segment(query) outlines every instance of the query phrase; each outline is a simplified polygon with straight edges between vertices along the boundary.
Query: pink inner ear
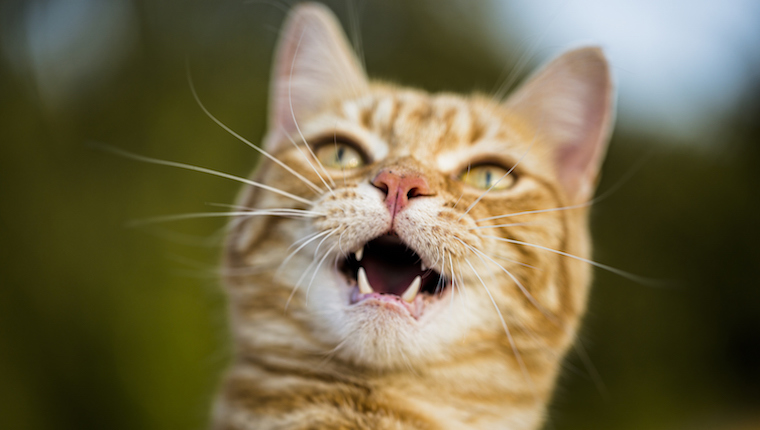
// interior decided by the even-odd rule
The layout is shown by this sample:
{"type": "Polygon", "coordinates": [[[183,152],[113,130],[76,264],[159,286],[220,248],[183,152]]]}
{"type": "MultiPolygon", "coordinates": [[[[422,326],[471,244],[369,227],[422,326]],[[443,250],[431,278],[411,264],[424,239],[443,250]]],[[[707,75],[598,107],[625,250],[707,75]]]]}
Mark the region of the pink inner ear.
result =
{"type": "Polygon", "coordinates": [[[290,134],[297,141],[298,131],[296,126],[317,113],[332,101],[340,97],[360,95],[367,88],[367,80],[364,72],[352,51],[334,15],[323,5],[310,3],[297,6],[287,17],[283,32],[276,50],[270,93],[269,126],[269,136],[266,143],[270,150],[290,134]]]}
{"type": "Polygon", "coordinates": [[[537,127],[540,135],[554,150],[557,175],[571,203],[578,203],[591,199],[613,120],[613,97],[611,80],[607,62],[600,48],[588,47],[568,52],[551,62],[526,82],[506,103],[509,108],[513,109],[537,127]]]}
{"type": "Polygon", "coordinates": [[[611,101],[605,98],[606,94],[600,91],[591,93],[594,97],[590,97],[585,104],[585,118],[580,123],[576,134],[577,140],[571,140],[560,146],[557,154],[556,163],[560,178],[566,186],[571,200],[578,202],[591,199],[596,185],[596,181],[608,140],[610,108],[611,101]]]}

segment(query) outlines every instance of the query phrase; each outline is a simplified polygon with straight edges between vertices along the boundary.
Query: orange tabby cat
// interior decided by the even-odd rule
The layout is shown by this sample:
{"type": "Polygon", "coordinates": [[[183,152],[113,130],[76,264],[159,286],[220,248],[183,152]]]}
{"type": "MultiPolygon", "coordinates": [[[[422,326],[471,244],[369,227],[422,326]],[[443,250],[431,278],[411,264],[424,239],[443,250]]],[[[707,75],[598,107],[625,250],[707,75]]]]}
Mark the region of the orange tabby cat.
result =
{"type": "Polygon", "coordinates": [[[592,196],[613,118],[613,93],[607,64],[599,48],[576,49],[552,61],[505,101],[479,95],[433,94],[368,80],[331,13],[322,6],[311,4],[298,6],[288,17],[276,54],[271,91],[269,129],[262,146],[269,155],[238,200],[250,213],[236,220],[227,241],[224,263],[234,331],[234,362],[225,379],[215,408],[214,429],[536,429],[541,426],[561,361],[572,342],[585,309],[590,277],[586,203],[592,196]]]}

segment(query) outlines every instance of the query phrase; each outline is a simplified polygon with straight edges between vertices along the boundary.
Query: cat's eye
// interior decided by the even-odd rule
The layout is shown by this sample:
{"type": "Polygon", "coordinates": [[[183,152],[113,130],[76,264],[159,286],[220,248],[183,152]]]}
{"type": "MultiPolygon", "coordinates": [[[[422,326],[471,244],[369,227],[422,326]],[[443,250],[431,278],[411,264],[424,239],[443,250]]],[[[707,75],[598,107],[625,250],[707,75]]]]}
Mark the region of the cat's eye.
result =
{"type": "Polygon", "coordinates": [[[513,186],[516,179],[516,174],[498,165],[490,164],[483,164],[474,166],[461,172],[459,179],[466,184],[472,187],[486,190],[490,189],[495,190],[504,190],[513,186]]]}
{"type": "Polygon", "coordinates": [[[364,166],[366,162],[362,152],[357,147],[352,144],[338,140],[332,140],[317,146],[314,151],[315,155],[321,164],[326,168],[339,169],[352,169],[364,166]]]}

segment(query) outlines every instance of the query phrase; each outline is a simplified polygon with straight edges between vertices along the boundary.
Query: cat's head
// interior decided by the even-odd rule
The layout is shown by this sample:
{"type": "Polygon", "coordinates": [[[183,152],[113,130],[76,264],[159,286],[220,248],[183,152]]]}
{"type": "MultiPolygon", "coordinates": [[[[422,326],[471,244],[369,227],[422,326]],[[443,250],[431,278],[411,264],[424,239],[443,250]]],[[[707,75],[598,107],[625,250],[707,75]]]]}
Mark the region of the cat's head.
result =
{"type": "Polygon", "coordinates": [[[260,184],[244,188],[239,204],[252,210],[251,215],[235,220],[227,244],[225,269],[235,317],[235,331],[241,348],[288,351],[286,355],[307,357],[329,352],[336,362],[378,369],[417,367],[473,354],[497,354],[516,369],[522,358],[530,369],[556,365],[574,335],[578,319],[584,311],[590,275],[589,267],[579,259],[590,255],[585,204],[592,196],[612,121],[613,97],[607,63],[598,47],[569,51],[548,64],[504,101],[481,95],[435,94],[369,81],[332,14],[320,5],[302,5],[289,16],[277,48],[270,94],[269,128],[262,147],[277,161],[265,157],[252,180],[260,184]]]}

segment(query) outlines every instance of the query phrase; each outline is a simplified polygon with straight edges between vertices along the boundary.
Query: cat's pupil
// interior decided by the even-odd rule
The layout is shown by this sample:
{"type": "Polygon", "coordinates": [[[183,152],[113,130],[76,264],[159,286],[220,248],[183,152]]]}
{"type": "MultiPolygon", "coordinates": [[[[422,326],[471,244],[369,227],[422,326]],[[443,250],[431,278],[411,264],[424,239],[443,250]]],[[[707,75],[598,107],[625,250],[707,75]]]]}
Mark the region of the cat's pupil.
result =
{"type": "Polygon", "coordinates": [[[490,187],[492,183],[492,173],[489,169],[489,171],[486,171],[485,176],[485,185],[488,187],[490,187]]]}
{"type": "Polygon", "coordinates": [[[345,150],[345,148],[343,147],[339,147],[337,150],[336,157],[336,161],[339,165],[341,161],[342,162],[344,156],[345,150]]]}

